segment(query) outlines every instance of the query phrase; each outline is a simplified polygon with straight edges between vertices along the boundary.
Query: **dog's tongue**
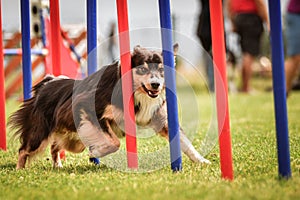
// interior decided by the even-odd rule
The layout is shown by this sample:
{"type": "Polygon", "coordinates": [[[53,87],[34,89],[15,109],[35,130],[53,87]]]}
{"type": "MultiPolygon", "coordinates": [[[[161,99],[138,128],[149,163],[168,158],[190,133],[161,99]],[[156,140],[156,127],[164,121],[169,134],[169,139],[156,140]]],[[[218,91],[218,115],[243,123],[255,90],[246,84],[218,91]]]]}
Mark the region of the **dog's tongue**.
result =
{"type": "Polygon", "coordinates": [[[149,93],[154,95],[158,93],[157,91],[153,91],[149,90],[149,93]]]}
{"type": "Polygon", "coordinates": [[[148,90],[148,95],[153,98],[153,97],[157,97],[157,95],[158,91],[154,91],[148,90]]]}

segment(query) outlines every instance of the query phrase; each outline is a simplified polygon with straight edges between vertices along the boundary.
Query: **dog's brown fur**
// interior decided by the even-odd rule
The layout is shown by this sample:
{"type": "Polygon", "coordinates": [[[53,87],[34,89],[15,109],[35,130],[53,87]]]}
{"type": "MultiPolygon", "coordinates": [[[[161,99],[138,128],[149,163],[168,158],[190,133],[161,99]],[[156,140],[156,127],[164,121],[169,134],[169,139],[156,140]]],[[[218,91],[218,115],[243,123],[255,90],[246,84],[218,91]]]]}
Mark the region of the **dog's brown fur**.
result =
{"type": "MultiPolygon", "coordinates": [[[[87,145],[92,156],[102,157],[118,150],[120,145],[119,138],[125,136],[121,128],[123,121],[123,106],[120,73],[120,64],[117,62],[104,67],[90,76],[82,80],[77,80],[61,78],[56,78],[49,76],[33,87],[33,97],[25,101],[19,110],[14,113],[10,118],[9,124],[16,129],[16,136],[19,136],[21,144],[17,165],[17,169],[24,168],[27,160],[45,149],[50,142],[51,146],[51,153],[54,167],[62,167],[59,156],[59,151],[63,149],[75,153],[81,153],[87,145]]],[[[141,47],[136,46],[132,54],[132,61],[133,87],[134,91],[136,123],[140,126],[153,128],[159,134],[164,137],[168,137],[168,131],[166,105],[164,91],[164,73],[162,57],[160,52],[150,51],[141,47]]],[[[188,155],[195,162],[210,163],[200,155],[185,136],[181,129],[180,138],[182,151],[188,155]]]]}

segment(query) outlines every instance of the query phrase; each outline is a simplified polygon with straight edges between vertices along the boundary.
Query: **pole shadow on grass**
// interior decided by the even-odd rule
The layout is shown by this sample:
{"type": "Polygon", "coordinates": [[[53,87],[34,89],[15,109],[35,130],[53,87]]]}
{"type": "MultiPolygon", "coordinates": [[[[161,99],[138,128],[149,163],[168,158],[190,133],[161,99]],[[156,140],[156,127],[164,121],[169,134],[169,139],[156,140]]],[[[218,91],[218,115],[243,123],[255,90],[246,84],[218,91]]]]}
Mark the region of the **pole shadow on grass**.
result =
{"type": "Polygon", "coordinates": [[[16,163],[7,163],[0,165],[1,170],[2,169],[13,170],[16,168],[16,163]]]}

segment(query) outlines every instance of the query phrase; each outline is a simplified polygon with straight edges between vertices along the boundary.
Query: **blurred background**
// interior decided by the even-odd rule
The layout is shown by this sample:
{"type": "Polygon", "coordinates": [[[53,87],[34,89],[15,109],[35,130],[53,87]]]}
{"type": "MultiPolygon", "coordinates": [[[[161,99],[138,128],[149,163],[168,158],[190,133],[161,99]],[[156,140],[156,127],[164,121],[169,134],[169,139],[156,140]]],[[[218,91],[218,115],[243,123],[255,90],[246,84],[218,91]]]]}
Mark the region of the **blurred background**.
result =
{"type": "MultiPolygon", "coordinates": [[[[173,21],[174,37],[174,42],[178,42],[180,47],[178,64],[177,67],[182,73],[193,74],[196,67],[205,76],[204,67],[205,63],[203,60],[207,53],[201,48],[201,44],[197,35],[197,27],[199,16],[201,12],[201,5],[200,0],[172,0],[171,5],[173,21]]],[[[66,47],[66,54],[71,57],[67,65],[78,65],[82,73],[85,73],[86,43],[86,0],[60,0],[60,13],[62,33],[64,40],[63,42],[66,47]],[[69,46],[74,46],[73,51],[69,46]]],[[[138,44],[149,48],[159,49],[161,45],[159,16],[158,1],[154,0],[128,0],[129,18],[129,25],[131,32],[131,48],[138,44]]],[[[97,34],[98,36],[99,60],[98,66],[106,65],[119,58],[118,41],[116,36],[117,32],[117,21],[116,2],[112,0],[98,0],[97,3],[98,16],[97,17],[98,29],[97,34]]],[[[4,44],[9,44],[14,42],[14,46],[6,46],[6,48],[20,48],[20,16],[20,0],[7,0],[2,2],[3,28],[3,32],[4,44]]],[[[241,53],[236,34],[231,31],[231,27],[225,9],[224,10],[226,39],[227,43],[227,48],[232,52],[237,61],[234,70],[229,69],[230,77],[236,77],[235,82],[239,81],[238,72],[241,53]]],[[[262,52],[257,62],[254,67],[254,75],[270,77],[271,65],[269,60],[270,54],[269,37],[266,32],[262,44],[262,52]]],[[[49,2],[46,0],[31,0],[32,7],[35,4],[47,11],[41,13],[36,15],[32,13],[31,19],[32,25],[31,37],[40,39],[43,33],[41,26],[40,14],[47,20],[48,16],[47,9],[49,2]]],[[[37,82],[43,74],[47,73],[47,67],[43,61],[35,65],[37,65],[34,75],[37,82]]],[[[17,55],[10,55],[6,54],[5,61],[5,68],[11,67],[11,62],[15,61],[17,55]]],[[[32,48],[45,48],[41,41],[35,41],[32,48]]],[[[282,0],[281,4],[283,18],[285,13],[287,0],[282,0]]],[[[20,88],[13,85],[8,89],[7,97],[17,90],[12,88],[20,88]]],[[[33,56],[32,60],[38,59],[38,56],[33,56]]],[[[15,70],[7,70],[15,73],[15,70]]],[[[8,71],[5,76],[8,77],[8,71]]],[[[9,78],[7,82],[12,81],[9,78]]],[[[19,62],[18,66],[22,65],[19,62]]]]}

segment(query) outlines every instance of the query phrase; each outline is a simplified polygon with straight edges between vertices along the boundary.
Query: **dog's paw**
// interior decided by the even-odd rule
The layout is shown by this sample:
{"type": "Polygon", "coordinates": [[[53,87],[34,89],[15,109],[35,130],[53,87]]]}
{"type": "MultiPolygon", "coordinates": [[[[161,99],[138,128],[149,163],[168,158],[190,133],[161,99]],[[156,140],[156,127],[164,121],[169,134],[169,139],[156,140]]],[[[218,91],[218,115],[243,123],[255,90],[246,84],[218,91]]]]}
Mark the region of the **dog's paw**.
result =
{"type": "Polygon", "coordinates": [[[59,169],[64,167],[63,166],[60,160],[59,162],[57,162],[53,163],[53,168],[59,169]]]}
{"type": "Polygon", "coordinates": [[[206,164],[211,164],[211,162],[200,155],[198,156],[197,157],[197,163],[206,164]]]}
{"type": "Polygon", "coordinates": [[[203,164],[211,164],[211,162],[203,157],[202,155],[197,152],[199,151],[195,151],[197,150],[191,145],[191,147],[190,145],[187,151],[184,151],[184,152],[193,162],[203,164]]]}

